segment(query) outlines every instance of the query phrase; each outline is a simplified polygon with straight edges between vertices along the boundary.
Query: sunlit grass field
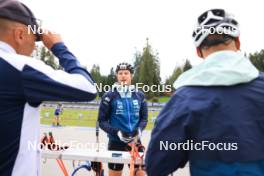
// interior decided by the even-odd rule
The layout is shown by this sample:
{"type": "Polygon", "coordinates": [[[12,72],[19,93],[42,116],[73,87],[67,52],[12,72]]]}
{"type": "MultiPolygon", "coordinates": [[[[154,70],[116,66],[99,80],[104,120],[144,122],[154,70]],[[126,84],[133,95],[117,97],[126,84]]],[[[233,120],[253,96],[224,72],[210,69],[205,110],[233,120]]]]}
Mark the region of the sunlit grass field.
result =
{"type": "MultiPolygon", "coordinates": [[[[88,110],[68,109],[64,109],[62,115],[60,116],[61,118],[61,125],[64,126],[72,126],[91,127],[95,127],[96,122],[98,114],[98,110],[92,110],[94,109],[88,110]]],[[[43,107],[41,111],[41,124],[50,125],[52,125],[52,121],[54,117],[54,113],[55,109],[53,108],[47,108],[43,107]]],[[[148,116],[149,121],[147,126],[146,129],[152,129],[154,124],[153,121],[156,116],[157,118],[157,116],[159,112],[157,111],[150,111],[149,114],[149,118],[148,116]]]]}

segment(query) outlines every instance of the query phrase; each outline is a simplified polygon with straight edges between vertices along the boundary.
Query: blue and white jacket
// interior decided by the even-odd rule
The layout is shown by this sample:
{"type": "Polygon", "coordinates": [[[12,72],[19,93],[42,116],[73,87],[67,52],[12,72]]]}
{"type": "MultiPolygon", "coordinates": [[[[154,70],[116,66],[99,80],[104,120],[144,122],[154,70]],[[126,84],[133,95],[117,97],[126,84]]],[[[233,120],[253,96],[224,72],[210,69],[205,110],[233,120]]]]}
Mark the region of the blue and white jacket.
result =
{"type": "Polygon", "coordinates": [[[61,106],[60,108],[59,106],[55,109],[54,114],[56,116],[57,116],[61,114],[63,110],[61,106]]]}
{"type": "Polygon", "coordinates": [[[186,162],[190,162],[190,171],[192,176],[264,176],[264,170],[264,74],[258,71],[243,54],[231,51],[221,51],[208,56],[202,64],[183,74],[175,83],[177,90],[158,116],[156,125],[152,132],[151,139],[147,152],[146,158],[147,172],[149,176],[165,176],[181,167],[185,166],[186,162]],[[204,144],[202,149],[200,144],[204,144]]]}
{"type": "Polygon", "coordinates": [[[0,133],[1,137],[0,144],[0,176],[35,176],[39,175],[40,157],[39,145],[40,115],[39,111],[40,105],[43,101],[89,101],[94,99],[97,93],[96,88],[89,73],[81,67],[75,56],[71,53],[63,43],[56,43],[51,49],[54,55],[58,57],[61,65],[65,71],[55,71],[49,66],[45,65],[42,61],[29,57],[18,55],[12,47],[6,43],[0,41],[0,133]]]}
{"type": "Polygon", "coordinates": [[[111,91],[104,94],[101,100],[99,111],[98,119],[100,128],[102,128],[108,135],[109,139],[120,142],[120,140],[117,135],[118,130],[120,130],[127,133],[131,133],[138,128],[142,130],[146,127],[148,119],[147,103],[144,96],[143,92],[139,91],[133,91],[123,96],[121,92],[121,95],[116,88],[114,91],[111,91]]]}

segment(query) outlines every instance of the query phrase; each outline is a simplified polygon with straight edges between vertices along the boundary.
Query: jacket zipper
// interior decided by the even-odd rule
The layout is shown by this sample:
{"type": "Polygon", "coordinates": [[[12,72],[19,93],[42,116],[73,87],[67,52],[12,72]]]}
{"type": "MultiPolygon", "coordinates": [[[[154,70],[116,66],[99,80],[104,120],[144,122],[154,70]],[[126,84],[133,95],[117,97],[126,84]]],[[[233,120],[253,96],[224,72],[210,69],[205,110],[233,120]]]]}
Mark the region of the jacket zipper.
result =
{"type": "Polygon", "coordinates": [[[126,100],[126,102],[128,110],[127,115],[128,113],[128,117],[130,130],[132,132],[131,122],[130,113],[129,114],[130,110],[127,98],[125,98],[126,100]]]}

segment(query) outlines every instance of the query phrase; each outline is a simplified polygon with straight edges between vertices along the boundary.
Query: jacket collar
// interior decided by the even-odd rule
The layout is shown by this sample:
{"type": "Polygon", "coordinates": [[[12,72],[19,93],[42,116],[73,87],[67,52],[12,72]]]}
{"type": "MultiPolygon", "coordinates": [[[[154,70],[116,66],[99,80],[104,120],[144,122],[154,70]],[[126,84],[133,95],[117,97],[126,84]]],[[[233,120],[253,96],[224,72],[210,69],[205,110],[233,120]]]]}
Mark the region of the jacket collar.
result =
{"type": "Polygon", "coordinates": [[[212,54],[207,57],[200,65],[196,66],[184,73],[178,78],[174,84],[175,88],[177,89],[184,86],[230,86],[238,84],[245,83],[249,82],[255,79],[259,76],[259,71],[255,67],[250,61],[249,59],[245,57],[242,53],[233,51],[220,51],[212,54]]]}
{"type": "Polygon", "coordinates": [[[7,43],[2,41],[0,41],[0,51],[7,53],[11,53],[15,54],[16,52],[14,48],[7,43]]]}

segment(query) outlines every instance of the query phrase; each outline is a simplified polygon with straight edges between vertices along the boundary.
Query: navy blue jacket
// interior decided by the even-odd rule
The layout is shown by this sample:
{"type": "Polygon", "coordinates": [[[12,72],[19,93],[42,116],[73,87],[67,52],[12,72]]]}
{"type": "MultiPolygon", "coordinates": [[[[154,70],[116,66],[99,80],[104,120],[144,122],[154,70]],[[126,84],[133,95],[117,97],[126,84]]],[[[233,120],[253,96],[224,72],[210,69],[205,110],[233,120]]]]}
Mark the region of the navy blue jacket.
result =
{"type": "Polygon", "coordinates": [[[116,89],[113,91],[108,92],[103,95],[100,105],[98,119],[100,128],[102,128],[108,135],[111,140],[120,141],[117,135],[118,130],[120,130],[127,133],[131,133],[139,127],[142,131],[146,127],[148,119],[147,103],[144,96],[143,92],[140,91],[136,92],[135,90],[130,98],[122,98],[119,94],[116,89]]]}
{"type": "Polygon", "coordinates": [[[254,175],[259,176],[264,175],[264,75],[262,72],[258,78],[248,83],[231,86],[213,86],[209,87],[195,86],[182,87],[177,90],[158,116],[156,125],[152,132],[151,139],[146,155],[147,173],[151,176],[165,176],[181,167],[184,167],[187,161],[190,161],[191,172],[192,176],[213,176],[254,175]],[[182,143],[188,143],[188,141],[196,144],[205,141],[215,144],[226,143],[226,150],[222,150],[224,145],[220,145],[220,150],[216,149],[212,150],[207,146],[202,150],[194,150],[175,149],[175,144],[182,143]]]}
{"type": "Polygon", "coordinates": [[[51,49],[54,55],[58,57],[60,64],[66,71],[56,71],[39,60],[32,58],[16,54],[15,50],[10,46],[4,42],[0,42],[0,133],[1,137],[0,144],[0,176],[23,176],[21,175],[33,176],[39,175],[40,158],[40,154],[38,145],[39,141],[40,120],[39,105],[44,101],[88,101],[93,100],[96,96],[96,88],[89,73],[81,67],[78,61],[72,53],[67,48],[63,43],[57,43],[51,49]]]}

